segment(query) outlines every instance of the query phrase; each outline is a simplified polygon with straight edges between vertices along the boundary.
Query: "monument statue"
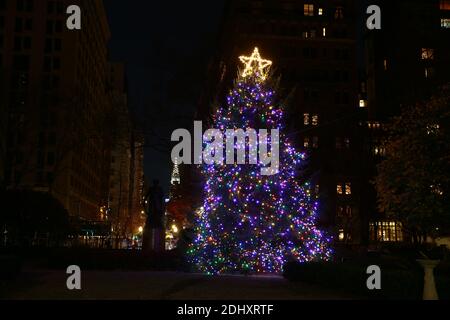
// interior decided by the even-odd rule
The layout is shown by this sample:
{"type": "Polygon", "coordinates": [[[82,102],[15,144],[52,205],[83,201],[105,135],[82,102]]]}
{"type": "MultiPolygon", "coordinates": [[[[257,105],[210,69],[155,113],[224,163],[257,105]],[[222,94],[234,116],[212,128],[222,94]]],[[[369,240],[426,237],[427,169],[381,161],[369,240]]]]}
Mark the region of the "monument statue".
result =
{"type": "Polygon", "coordinates": [[[149,190],[145,198],[148,204],[147,209],[147,220],[143,240],[143,250],[148,251],[161,252],[165,250],[165,235],[164,216],[165,210],[164,197],[164,193],[160,185],[158,180],[154,180],[153,185],[149,190]]]}

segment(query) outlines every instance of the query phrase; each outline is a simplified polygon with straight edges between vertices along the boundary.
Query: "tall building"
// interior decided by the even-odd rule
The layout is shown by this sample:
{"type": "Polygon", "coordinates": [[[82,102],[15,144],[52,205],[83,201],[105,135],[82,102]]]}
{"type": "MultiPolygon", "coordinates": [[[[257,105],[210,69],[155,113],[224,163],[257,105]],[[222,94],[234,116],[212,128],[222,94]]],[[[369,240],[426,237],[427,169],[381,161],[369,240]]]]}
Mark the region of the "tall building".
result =
{"type": "Polygon", "coordinates": [[[113,145],[111,157],[111,167],[109,184],[109,190],[108,219],[111,223],[111,227],[112,234],[115,239],[122,239],[127,237],[128,227],[131,218],[130,207],[130,194],[132,179],[131,168],[132,170],[132,124],[128,108],[128,104],[126,88],[125,71],[124,65],[117,63],[110,63],[110,91],[112,102],[113,113],[114,115],[112,119],[115,128],[113,138],[113,145]]]}
{"type": "Polygon", "coordinates": [[[109,196],[108,219],[111,223],[113,236],[117,239],[130,238],[139,232],[139,228],[144,226],[145,222],[145,216],[143,199],[144,193],[144,176],[143,157],[144,139],[132,118],[128,103],[125,70],[124,65],[119,63],[110,63],[109,75],[110,93],[112,101],[113,113],[111,120],[114,128],[113,135],[113,142],[109,188],[109,196]]]}
{"type": "Polygon", "coordinates": [[[9,116],[7,150],[7,188],[27,188],[51,193],[67,208],[71,216],[81,219],[93,221],[102,219],[101,210],[107,203],[111,142],[107,119],[111,106],[106,84],[108,67],[107,58],[107,45],[110,33],[102,0],[0,0],[0,65],[2,70],[3,92],[1,105],[6,106],[9,116]],[[66,27],[66,7],[76,4],[82,8],[82,29],[70,31],[66,27]]]}
{"type": "Polygon", "coordinates": [[[357,56],[356,11],[356,2],[352,0],[336,0],[330,1],[318,0],[296,1],[252,0],[230,0],[227,5],[218,46],[218,51],[209,66],[208,77],[199,105],[198,113],[207,121],[215,101],[223,105],[226,91],[230,89],[239,67],[239,55],[251,53],[254,47],[258,47],[263,57],[274,62],[275,74],[281,75],[280,94],[287,96],[294,89],[287,113],[292,136],[298,148],[307,151],[309,158],[302,178],[312,182],[312,191],[320,195],[320,224],[334,234],[338,240],[348,243],[361,242],[363,206],[361,199],[361,158],[360,117],[364,115],[365,103],[360,105],[357,56]]]}
{"type": "Polygon", "coordinates": [[[144,198],[145,194],[144,185],[144,156],[145,138],[139,128],[133,127],[131,157],[131,167],[130,171],[131,173],[130,196],[130,205],[129,210],[131,218],[129,228],[129,234],[137,234],[140,228],[145,225],[146,218],[144,198]]]}
{"type": "Polygon", "coordinates": [[[5,186],[6,155],[7,155],[6,147],[7,145],[7,124],[8,116],[6,100],[4,86],[5,88],[5,77],[4,79],[5,72],[3,68],[3,56],[4,38],[5,18],[4,14],[6,7],[6,1],[0,1],[0,190],[2,190],[5,186]]]}
{"type": "MultiPolygon", "coordinates": [[[[450,0],[375,0],[370,3],[380,6],[382,14],[382,25],[381,30],[366,31],[365,38],[366,42],[368,111],[366,142],[368,182],[375,175],[375,166],[384,156],[382,128],[385,122],[392,116],[398,115],[404,107],[428,98],[441,85],[450,82],[450,0]]],[[[364,189],[367,197],[371,241],[401,241],[403,237],[400,224],[379,213],[376,207],[376,195],[371,184],[367,183],[364,189]]]]}

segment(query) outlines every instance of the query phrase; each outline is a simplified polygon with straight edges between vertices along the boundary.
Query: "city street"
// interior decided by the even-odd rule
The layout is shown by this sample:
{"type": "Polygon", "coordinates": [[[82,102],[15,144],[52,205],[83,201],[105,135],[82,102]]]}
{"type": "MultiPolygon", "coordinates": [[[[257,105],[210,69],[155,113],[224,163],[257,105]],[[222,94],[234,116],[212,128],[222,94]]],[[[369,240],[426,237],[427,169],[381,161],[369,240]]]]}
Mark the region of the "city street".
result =
{"type": "Polygon", "coordinates": [[[64,271],[34,271],[32,272],[23,272],[14,284],[10,283],[6,289],[7,295],[1,298],[42,300],[49,299],[65,300],[80,299],[126,299],[157,299],[170,300],[225,299],[229,300],[238,299],[256,300],[265,299],[285,300],[306,299],[351,299],[356,297],[304,284],[294,284],[289,282],[281,277],[273,276],[227,276],[211,277],[193,274],[162,272],[82,272],[82,291],[69,291],[66,287],[66,275],[64,271]]]}

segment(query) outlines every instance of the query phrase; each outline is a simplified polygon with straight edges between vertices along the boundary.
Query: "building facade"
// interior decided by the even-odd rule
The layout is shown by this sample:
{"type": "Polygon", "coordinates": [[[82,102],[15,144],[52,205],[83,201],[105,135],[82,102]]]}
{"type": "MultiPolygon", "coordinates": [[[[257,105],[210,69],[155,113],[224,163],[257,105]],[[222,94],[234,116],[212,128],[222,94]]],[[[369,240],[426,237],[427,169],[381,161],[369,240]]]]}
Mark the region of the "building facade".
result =
{"type": "Polygon", "coordinates": [[[111,146],[110,131],[106,117],[110,113],[111,105],[107,90],[107,45],[110,35],[105,10],[101,0],[52,1],[48,0],[1,0],[0,5],[0,62],[3,84],[2,106],[6,106],[9,119],[7,137],[6,185],[9,189],[24,188],[49,192],[61,201],[72,217],[84,220],[96,221],[102,218],[101,209],[107,205],[111,146]],[[82,29],[70,31],[66,28],[66,8],[74,3],[82,8],[82,29]]]}
{"type": "Polygon", "coordinates": [[[145,216],[143,199],[144,191],[143,151],[144,145],[144,140],[139,130],[136,126],[129,108],[127,94],[127,89],[125,71],[124,65],[120,63],[110,63],[110,93],[112,101],[113,111],[112,123],[114,124],[113,141],[109,187],[109,202],[107,210],[108,214],[107,219],[111,224],[113,238],[118,239],[130,238],[139,233],[140,228],[145,225],[145,216]]]}
{"type": "MultiPolygon", "coordinates": [[[[398,0],[394,1],[380,0],[370,2],[379,6],[382,13],[382,26],[381,30],[366,31],[365,36],[366,51],[367,99],[368,116],[366,124],[365,145],[368,167],[368,182],[376,174],[376,164],[383,159],[386,151],[383,147],[383,126],[391,117],[399,114],[403,108],[429,98],[441,85],[450,83],[450,0],[398,0]]],[[[376,209],[376,194],[372,185],[368,183],[365,188],[368,201],[369,231],[369,241],[391,242],[405,240],[401,228],[401,224],[385,216],[376,209]]]]}

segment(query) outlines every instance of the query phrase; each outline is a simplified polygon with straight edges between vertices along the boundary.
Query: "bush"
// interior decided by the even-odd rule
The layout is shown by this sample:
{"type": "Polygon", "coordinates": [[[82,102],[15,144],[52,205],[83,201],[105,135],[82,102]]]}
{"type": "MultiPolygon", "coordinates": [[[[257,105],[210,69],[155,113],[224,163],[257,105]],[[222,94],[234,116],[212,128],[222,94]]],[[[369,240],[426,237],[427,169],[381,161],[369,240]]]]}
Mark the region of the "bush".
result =
{"type": "Polygon", "coordinates": [[[64,270],[71,265],[78,265],[83,270],[109,271],[116,270],[136,271],[145,270],[168,271],[174,271],[179,270],[181,263],[181,257],[175,252],[152,253],[146,254],[141,251],[135,250],[111,250],[83,248],[30,248],[24,249],[14,250],[13,254],[20,257],[30,265],[37,269],[43,269],[64,270]]]}
{"type": "Polygon", "coordinates": [[[22,267],[22,263],[21,259],[16,256],[5,255],[1,256],[0,254],[0,280],[8,280],[13,279],[19,275],[21,271],[22,267]]]}
{"type": "Polygon", "coordinates": [[[382,273],[382,277],[381,282],[382,286],[382,290],[368,290],[366,284],[367,279],[366,268],[371,264],[340,263],[325,262],[321,263],[310,263],[304,264],[294,263],[290,263],[285,266],[284,277],[291,281],[299,281],[311,284],[315,284],[334,289],[338,289],[348,293],[364,297],[378,299],[420,299],[422,292],[422,280],[423,276],[419,269],[412,269],[412,270],[385,268],[381,265],[382,273]]]}

